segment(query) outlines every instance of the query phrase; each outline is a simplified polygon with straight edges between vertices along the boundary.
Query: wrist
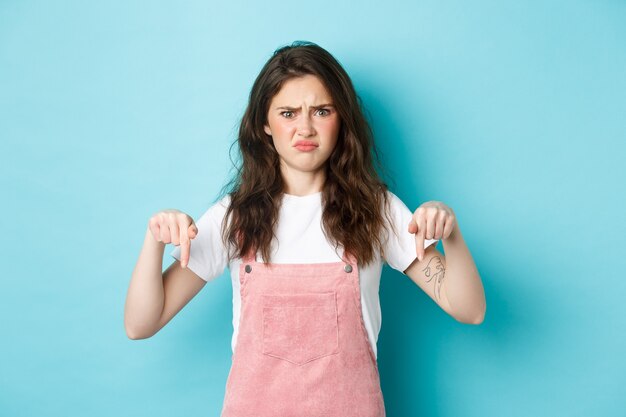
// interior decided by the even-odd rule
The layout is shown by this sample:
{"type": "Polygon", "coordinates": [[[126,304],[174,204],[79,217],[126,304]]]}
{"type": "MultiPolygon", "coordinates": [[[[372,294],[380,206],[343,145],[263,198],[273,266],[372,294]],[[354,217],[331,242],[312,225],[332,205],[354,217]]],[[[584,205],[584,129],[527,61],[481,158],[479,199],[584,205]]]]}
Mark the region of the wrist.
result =
{"type": "Polygon", "coordinates": [[[150,229],[149,225],[148,227],[145,235],[144,242],[144,246],[148,246],[153,247],[160,250],[164,250],[166,244],[160,241],[156,240],[150,229]]]}

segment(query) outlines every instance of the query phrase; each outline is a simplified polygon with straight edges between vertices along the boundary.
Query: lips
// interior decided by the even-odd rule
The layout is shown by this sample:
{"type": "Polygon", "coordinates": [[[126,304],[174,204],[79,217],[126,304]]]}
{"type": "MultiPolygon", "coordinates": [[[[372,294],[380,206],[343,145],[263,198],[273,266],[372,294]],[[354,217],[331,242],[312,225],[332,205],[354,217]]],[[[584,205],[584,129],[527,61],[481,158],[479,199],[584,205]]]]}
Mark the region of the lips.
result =
{"type": "Polygon", "coordinates": [[[310,146],[318,147],[319,146],[316,142],[308,140],[298,140],[294,145],[294,147],[303,146],[309,147],[310,146]]]}

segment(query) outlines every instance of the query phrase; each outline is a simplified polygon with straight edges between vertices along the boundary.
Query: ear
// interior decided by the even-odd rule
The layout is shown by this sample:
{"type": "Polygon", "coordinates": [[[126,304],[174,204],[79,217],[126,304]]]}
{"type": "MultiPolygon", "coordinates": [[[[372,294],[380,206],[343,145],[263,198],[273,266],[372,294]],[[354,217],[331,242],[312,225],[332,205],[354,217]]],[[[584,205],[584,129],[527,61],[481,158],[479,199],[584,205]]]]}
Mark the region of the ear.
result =
{"type": "Polygon", "coordinates": [[[267,135],[271,136],[271,131],[268,125],[264,125],[264,130],[267,135]]]}

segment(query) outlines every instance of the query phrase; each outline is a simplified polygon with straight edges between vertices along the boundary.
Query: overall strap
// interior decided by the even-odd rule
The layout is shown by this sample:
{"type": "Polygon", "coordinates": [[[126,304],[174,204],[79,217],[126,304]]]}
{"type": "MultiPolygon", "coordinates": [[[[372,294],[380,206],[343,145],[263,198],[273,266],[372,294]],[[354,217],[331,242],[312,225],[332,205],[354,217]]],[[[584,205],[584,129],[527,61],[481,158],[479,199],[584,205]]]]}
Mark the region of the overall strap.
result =
{"type": "MultiPolygon", "coordinates": [[[[256,257],[256,253],[251,249],[242,257],[242,261],[245,265],[245,263],[251,263],[255,261],[256,257]]],[[[241,230],[236,233],[238,243],[241,246],[243,242],[242,234],[241,230]]]]}
{"type": "Polygon", "coordinates": [[[243,256],[242,261],[244,263],[252,263],[256,261],[256,255],[255,251],[251,249],[243,256]]]}
{"type": "Polygon", "coordinates": [[[357,266],[357,261],[356,257],[349,252],[348,252],[344,250],[342,256],[343,263],[344,262],[348,264],[352,264],[353,266],[357,266]]]}

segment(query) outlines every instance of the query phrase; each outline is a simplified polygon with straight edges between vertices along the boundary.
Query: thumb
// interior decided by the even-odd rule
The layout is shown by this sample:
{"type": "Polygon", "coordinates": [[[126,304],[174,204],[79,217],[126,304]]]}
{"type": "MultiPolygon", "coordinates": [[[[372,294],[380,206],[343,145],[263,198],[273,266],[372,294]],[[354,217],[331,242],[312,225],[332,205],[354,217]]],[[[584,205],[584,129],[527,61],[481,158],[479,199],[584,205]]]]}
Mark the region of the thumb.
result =
{"type": "Polygon", "coordinates": [[[417,231],[417,224],[413,218],[409,223],[408,226],[408,232],[411,233],[416,233],[417,231]]]}

